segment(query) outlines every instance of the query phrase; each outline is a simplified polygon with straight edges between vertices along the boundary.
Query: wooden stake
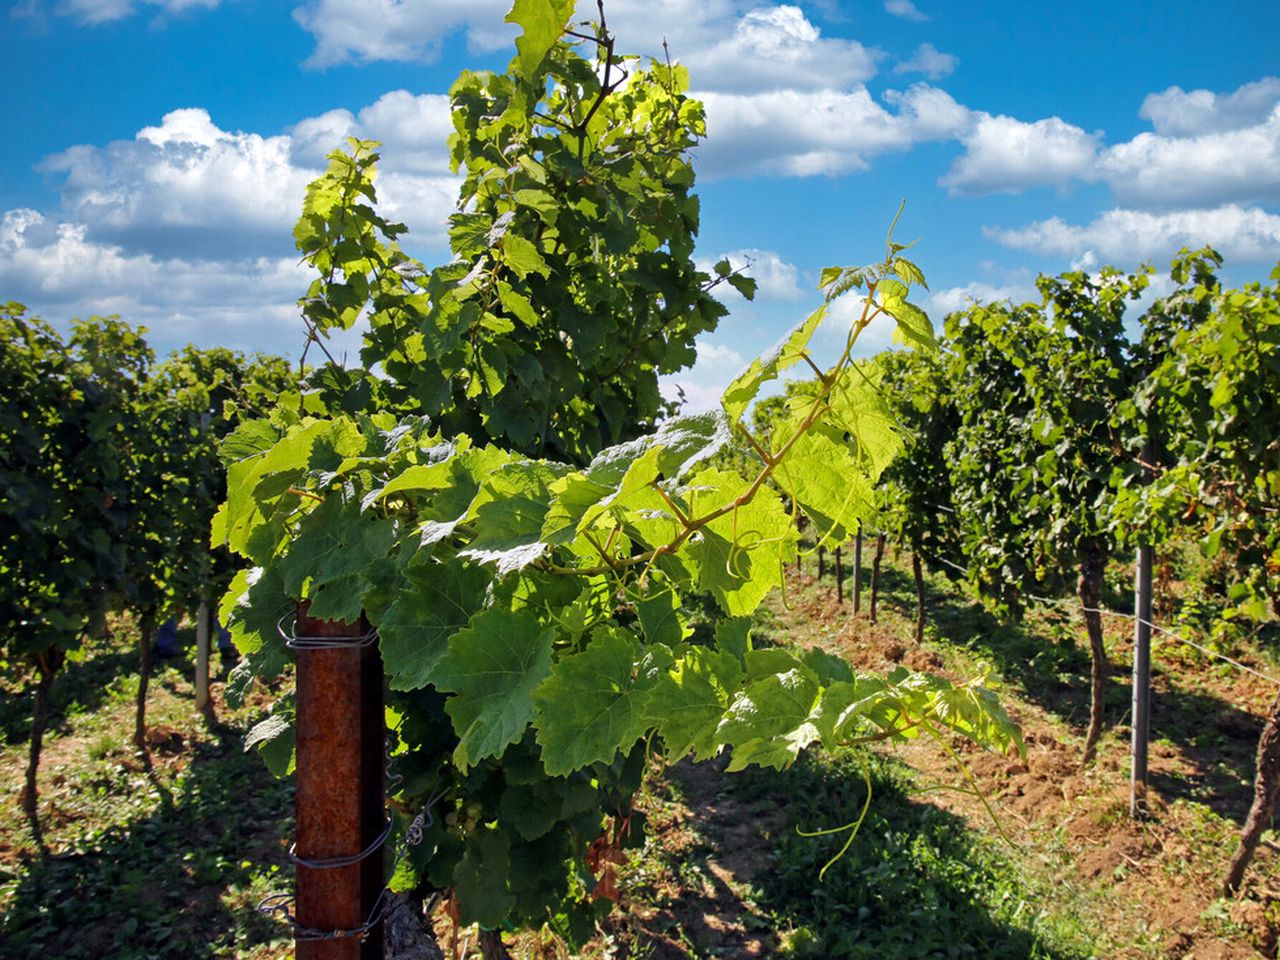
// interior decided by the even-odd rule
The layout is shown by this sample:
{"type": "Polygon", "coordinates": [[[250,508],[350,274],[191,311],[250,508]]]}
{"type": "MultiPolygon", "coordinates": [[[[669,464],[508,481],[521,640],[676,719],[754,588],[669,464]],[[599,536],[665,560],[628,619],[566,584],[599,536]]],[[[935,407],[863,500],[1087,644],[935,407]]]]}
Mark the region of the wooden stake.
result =
{"type": "Polygon", "coordinates": [[[842,565],[842,552],[840,547],[835,548],[835,568],[837,587],[837,596],[838,604],[843,604],[843,589],[844,573],[842,565]]]}
{"type": "Polygon", "coordinates": [[[817,547],[818,563],[818,579],[821,580],[825,574],[825,548],[821,545],[817,547]]]}
{"type": "Polygon", "coordinates": [[[197,710],[203,712],[207,709],[209,702],[209,675],[210,641],[209,607],[207,601],[202,598],[198,608],[196,626],[196,642],[197,648],[195,682],[195,705],[197,710]]]}
{"type": "Polygon", "coordinates": [[[886,536],[883,532],[877,536],[877,545],[873,560],[871,584],[870,609],[870,619],[874,624],[877,620],[877,610],[879,591],[881,565],[886,545],[886,536]]]}
{"type": "Polygon", "coordinates": [[[853,569],[853,611],[856,615],[860,612],[862,583],[862,553],[863,537],[861,521],[855,537],[855,543],[853,569]]]}

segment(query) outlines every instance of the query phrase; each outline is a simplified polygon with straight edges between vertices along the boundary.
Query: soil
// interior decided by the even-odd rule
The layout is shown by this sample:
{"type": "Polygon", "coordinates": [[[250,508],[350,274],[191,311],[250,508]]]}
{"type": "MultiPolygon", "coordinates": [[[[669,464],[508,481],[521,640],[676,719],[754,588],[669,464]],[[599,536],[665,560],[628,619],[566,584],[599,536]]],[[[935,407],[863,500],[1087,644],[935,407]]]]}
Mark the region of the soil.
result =
{"type": "MultiPolygon", "coordinates": [[[[1087,709],[1082,709],[1076,684],[1009,682],[999,689],[1010,715],[1023,728],[1027,757],[990,753],[958,738],[952,743],[994,809],[999,825],[1027,863],[1050,862],[1057,880],[1077,889],[1114,945],[1107,957],[1234,958],[1275,957],[1280,931],[1280,845],[1261,846],[1240,895],[1230,902],[1217,899],[1237,830],[1251,803],[1254,752],[1275,687],[1258,676],[1206,662],[1165,645],[1154,652],[1161,665],[1153,677],[1153,713],[1147,819],[1130,819],[1128,696],[1132,648],[1130,621],[1107,616],[1107,644],[1112,670],[1107,706],[1109,728],[1095,763],[1083,771],[1080,766],[1087,709]]],[[[800,574],[791,587],[800,600],[790,610],[775,608],[778,631],[845,656],[858,668],[877,672],[897,664],[962,680],[975,674],[972,657],[958,656],[943,643],[918,646],[909,639],[913,606],[904,599],[881,601],[879,624],[835,601],[835,585],[800,574]]],[[[956,782],[958,772],[945,755],[921,739],[894,749],[924,780],[956,782]]],[[[971,795],[939,792],[932,802],[964,817],[975,830],[997,830],[980,801],[971,795]]],[[[1232,653],[1262,673],[1278,671],[1244,650],[1232,653]]],[[[1081,624],[1074,639],[1084,651],[1088,644],[1081,624]]]]}

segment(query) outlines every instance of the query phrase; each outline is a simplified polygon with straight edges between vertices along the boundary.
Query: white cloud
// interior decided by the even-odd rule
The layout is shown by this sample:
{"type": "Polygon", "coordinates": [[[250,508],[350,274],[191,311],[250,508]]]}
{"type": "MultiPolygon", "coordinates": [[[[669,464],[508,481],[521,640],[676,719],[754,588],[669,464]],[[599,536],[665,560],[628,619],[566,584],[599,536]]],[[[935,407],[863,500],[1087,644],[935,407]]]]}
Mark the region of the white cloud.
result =
{"type": "Polygon", "coordinates": [[[132,141],[117,141],[102,147],[79,145],[45,159],[41,169],[63,177],[59,187],[64,211],[70,220],[86,226],[93,239],[124,245],[126,249],[206,259],[226,259],[284,251],[292,247],[290,236],[308,182],[323,169],[323,155],[340,144],[343,135],[383,136],[395,149],[378,181],[384,211],[409,224],[414,243],[439,246],[444,242],[443,220],[454,207],[457,179],[445,172],[443,148],[427,146],[441,130],[441,98],[415,98],[400,90],[386,95],[355,117],[340,110],[299,122],[294,133],[271,136],[219,129],[204,109],[188,108],[167,113],[159,126],[143,128],[132,141]]]}
{"type": "Polygon", "coordinates": [[[447,139],[453,131],[448,95],[439,94],[415,95],[400,89],[385,94],[355,115],[344,109],[333,110],[298,122],[289,130],[293,163],[318,169],[324,166],[327,154],[343,144],[346,137],[378,140],[381,144],[382,166],[399,171],[449,177],[449,156],[447,139]]]}
{"type": "Polygon", "coordinates": [[[117,141],[104,147],[76,146],[47,158],[40,167],[43,171],[64,176],[60,188],[64,211],[74,220],[88,225],[97,236],[143,247],[156,243],[209,244],[204,256],[217,256],[212,246],[232,232],[259,240],[287,233],[300,208],[300,202],[311,172],[291,165],[289,138],[220,131],[204,109],[182,109],[166,114],[160,126],[143,128],[132,141],[117,141]]]}
{"type": "Polygon", "coordinates": [[[507,0],[313,0],[294,9],[294,19],[316,38],[316,47],[307,62],[310,67],[325,67],[350,61],[365,62],[381,60],[406,61],[429,61],[438,58],[443,40],[460,31],[466,32],[469,50],[490,50],[507,45],[516,34],[507,31],[499,37],[493,25],[500,24],[511,4],[507,0]]]}
{"type": "Polygon", "coordinates": [[[1228,203],[1250,203],[1280,200],[1280,78],[1266,78],[1223,95],[1200,90],[1187,93],[1175,87],[1145,99],[1141,114],[1151,120],[1157,131],[1141,133],[1128,141],[1107,146],[1100,131],[1091,134],[1056,117],[1029,122],[977,112],[972,128],[960,138],[966,150],[940,182],[953,193],[1016,193],[1034,186],[1066,186],[1073,182],[1105,181],[1119,205],[1128,208],[1206,208],[1228,203]]]}
{"type": "Polygon", "coordinates": [[[1010,117],[979,113],[975,125],[961,137],[966,151],[939,182],[953,193],[1016,193],[1037,185],[1063,185],[1075,178],[1090,179],[1096,175],[1100,134],[1091,134],[1054,116],[1029,123],[1010,117]]]}
{"type": "Polygon", "coordinates": [[[727,345],[714,343],[704,337],[696,343],[697,359],[692,368],[662,379],[661,385],[663,396],[673,400],[682,390],[685,400],[684,412],[695,413],[711,409],[718,405],[724,390],[746,364],[743,356],[735,349],[727,345]]]}
{"type": "MultiPolygon", "coordinates": [[[[751,248],[730,252],[709,260],[698,260],[699,269],[710,273],[714,263],[721,259],[727,259],[733,269],[743,272],[757,281],[756,301],[793,301],[801,298],[806,294],[799,288],[797,267],[793,264],[782,259],[776,252],[751,248]]],[[[726,282],[715,286],[713,294],[727,303],[742,303],[744,298],[726,282]]]]}
{"type": "Polygon", "coordinates": [[[220,0],[61,0],[55,7],[55,12],[62,16],[69,17],[84,25],[93,25],[110,22],[126,18],[141,10],[156,9],[162,14],[180,14],[188,10],[200,8],[211,9],[219,6],[220,0]]]}
{"type": "Polygon", "coordinates": [[[1237,205],[1226,205],[1215,209],[1175,211],[1163,213],[1118,209],[1109,210],[1087,225],[1072,225],[1056,217],[1013,230],[986,228],[987,236],[1006,246],[1038,253],[1085,259],[1090,254],[1103,261],[1130,264],[1146,259],[1166,259],[1182,246],[1197,247],[1207,244],[1213,245],[1229,260],[1268,263],[1280,259],[1280,217],[1256,207],[1244,208],[1237,205]]]}
{"type": "Polygon", "coordinates": [[[822,37],[818,28],[809,21],[798,6],[782,5],[752,10],[736,21],[731,37],[707,46],[689,45],[684,33],[672,33],[672,53],[690,68],[694,84],[698,90],[733,91],[795,89],[842,89],[870,78],[875,74],[876,54],[853,40],[822,37]]]}
{"type": "Polygon", "coordinates": [[[1140,116],[1151,121],[1156,133],[1168,136],[1182,137],[1241,129],[1265,122],[1280,99],[1280,77],[1268,77],[1243,85],[1229,94],[1222,94],[1203,89],[1184,91],[1181,87],[1173,86],[1160,93],[1149,94],[1144,100],[1139,112],[1140,116]]]}
{"type": "MultiPolygon", "coordinates": [[[[853,40],[824,37],[798,6],[787,4],[757,6],[740,0],[615,0],[605,8],[610,31],[617,37],[618,51],[660,58],[667,40],[672,58],[690,67],[697,89],[736,91],[790,87],[840,87],[872,77],[878,54],[853,40]]],[[[436,60],[445,41],[461,32],[471,50],[492,51],[510,47],[516,30],[502,22],[510,0],[310,0],[294,10],[295,20],[317,39],[308,65],[323,67],[345,62],[436,60]]],[[[594,2],[580,2],[575,19],[593,19],[596,15],[594,2]]]]}
{"type": "Polygon", "coordinates": [[[925,303],[926,310],[937,328],[941,327],[942,321],[948,314],[961,310],[974,303],[988,304],[1007,300],[1018,304],[1037,297],[1034,285],[1004,284],[998,285],[980,281],[973,281],[965,285],[935,290],[930,294],[925,303]]]}
{"type": "Polygon", "coordinates": [[[302,341],[296,300],[309,282],[308,270],[293,257],[261,257],[225,262],[202,261],[129,253],[118,246],[92,242],[83,225],[53,221],[30,209],[8,210],[0,220],[0,289],[52,320],[118,313],[130,322],[149,326],[148,341],[162,352],[193,340],[247,349],[266,349],[295,355],[302,341]]]}
{"type": "Polygon", "coordinates": [[[1229,202],[1280,200],[1280,105],[1275,105],[1262,122],[1249,127],[1231,128],[1190,137],[1170,137],[1148,132],[1108,149],[1101,159],[1101,169],[1120,204],[1149,207],[1166,207],[1184,205],[1206,206],[1229,202]]]}
{"type": "Polygon", "coordinates": [[[930,18],[920,11],[911,0],[886,0],[884,7],[886,11],[892,15],[900,18],[919,22],[928,20],[930,18]]]}
{"type": "Polygon", "coordinates": [[[895,67],[894,72],[899,74],[908,73],[921,73],[934,80],[953,73],[959,60],[953,55],[938,51],[932,44],[926,42],[919,45],[911,58],[900,63],[895,67]]]}
{"type": "Polygon", "coordinates": [[[850,91],[823,90],[810,93],[788,89],[753,95],[705,93],[708,118],[708,140],[698,148],[699,169],[709,176],[769,174],[797,175],[838,175],[867,168],[869,158],[885,152],[905,149],[920,141],[953,138],[968,122],[968,112],[943,91],[918,83],[904,93],[886,93],[886,100],[899,109],[893,114],[874,100],[864,86],[850,91]]]}

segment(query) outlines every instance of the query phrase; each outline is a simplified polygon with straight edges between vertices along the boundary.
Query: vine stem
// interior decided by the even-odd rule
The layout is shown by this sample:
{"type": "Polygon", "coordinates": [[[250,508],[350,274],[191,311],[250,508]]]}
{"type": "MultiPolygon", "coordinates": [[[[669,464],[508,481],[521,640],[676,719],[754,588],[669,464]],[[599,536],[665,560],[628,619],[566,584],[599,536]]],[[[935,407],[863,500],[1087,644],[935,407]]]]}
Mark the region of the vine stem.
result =
{"type": "MultiPolygon", "coordinates": [[[[642,578],[661,556],[674,554],[694,533],[718,519],[750,504],[796,444],[830,408],[827,403],[841,372],[850,363],[852,350],[862,332],[883,310],[873,299],[879,281],[868,283],[862,314],[852,327],[841,355],[829,374],[822,377],[822,386],[804,419],[778,451],[770,457],[746,490],[731,501],[695,518],[689,518],[681,513],[676,516],[684,529],[671,540],[649,551],[608,564],[589,567],[568,567],[547,563],[541,569],[556,575],[593,576],[642,564],[646,565],[642,578]]],[[[738,419],[734,424],[745,433],[738,419]]],[[[659,490],[670,504],[664,492],[659,490]]]]}

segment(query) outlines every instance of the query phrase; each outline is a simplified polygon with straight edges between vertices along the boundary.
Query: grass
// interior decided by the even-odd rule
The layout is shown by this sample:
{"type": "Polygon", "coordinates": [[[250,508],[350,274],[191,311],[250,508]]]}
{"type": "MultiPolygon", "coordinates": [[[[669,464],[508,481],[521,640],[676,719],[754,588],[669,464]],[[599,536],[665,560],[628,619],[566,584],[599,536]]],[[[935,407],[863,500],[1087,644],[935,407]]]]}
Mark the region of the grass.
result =
{"type": "Polygon", "coordinates": [[[780,813],[759,853],[759,869],[744,892],[762,926],[777,932],[776,955],[799,958],[961,958],[1086,958],[1094,955],[1085,923],[1073,915],[1053,914],[1037,905],[1047,900],[1041,883],[1023,873],[1011,851],[967,828],[962,820],[914,796],[919,784],[903,764],[871,753],[851,750],[831,754],[809,753],[786,772],[754,769],[726,777],[720,802],[745,811],[773,810],[780,813]],[[855,820],[866,799],[864,773],[870,777],[873,798],[866,818],[849,848],[822,874],[847,840],[847,831],[819,837],[802,837],[801,832],[840,827],[855,820]]]}
{"type": "Polygon", "coordinates": [[[153,768],[148,772],[134,753],[131,738],[136,676],[109,676],[108,670],[130,663],[126,624],[114,640],[103,643],[55,683],[54,716],[41,773],[41,811],[52,856],[44,861],[36,857],[17,807],[17,790],[27,748],[17,720],[19,692],[6,690],[6,744],[0,752],[0,766],[6,773],[5,815],[0,824],[0,956],[20,960],[50,957],[76,958],[281,957],[290,953],[285,927],[257,913],[255,904],[268,893],[291,888],[292,878],[284,852],[292,815],[292,784],[272,779],[257,756],[242,752],[242,732],[262,708],[222,712],[220,727],[209,731],[194,709],[188,663],[162,665],[153,681],[149,707],[153,768]]]}

